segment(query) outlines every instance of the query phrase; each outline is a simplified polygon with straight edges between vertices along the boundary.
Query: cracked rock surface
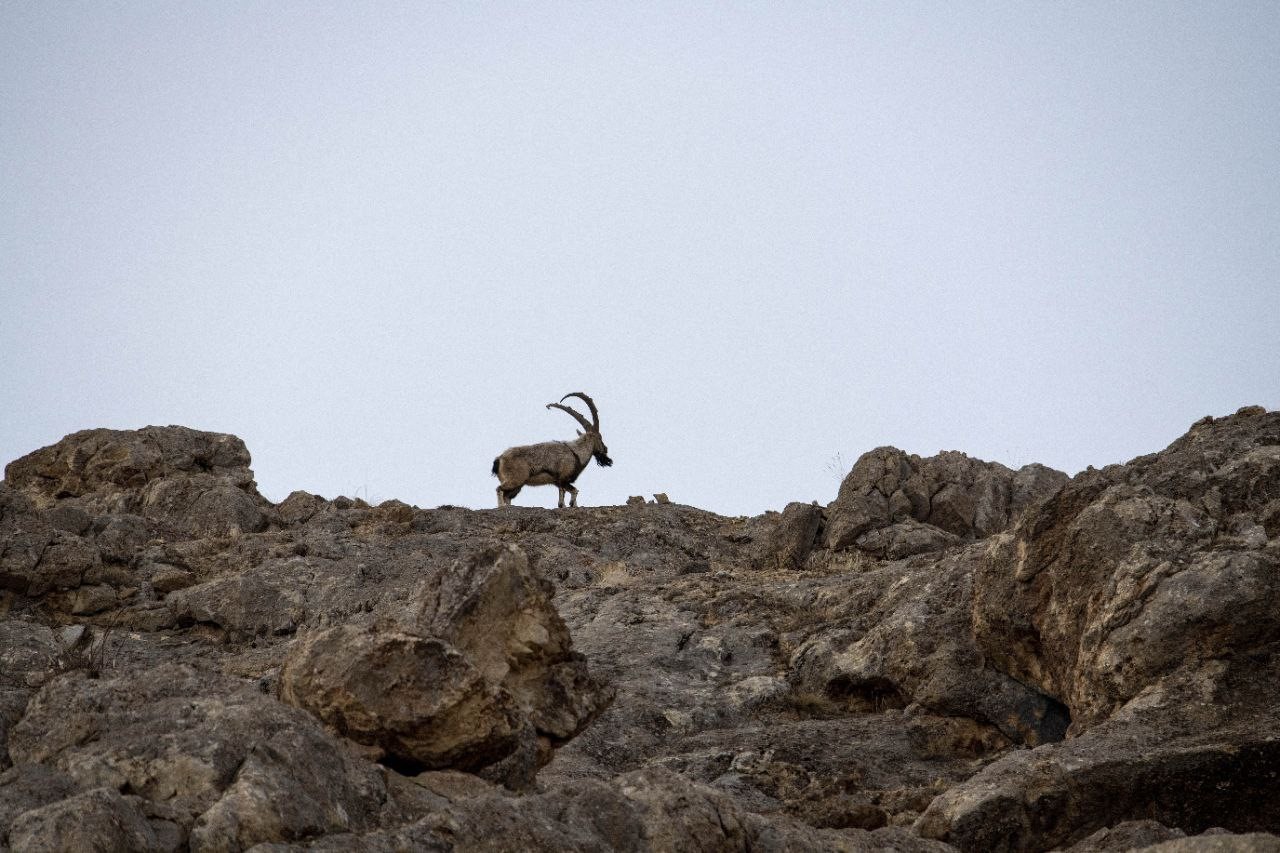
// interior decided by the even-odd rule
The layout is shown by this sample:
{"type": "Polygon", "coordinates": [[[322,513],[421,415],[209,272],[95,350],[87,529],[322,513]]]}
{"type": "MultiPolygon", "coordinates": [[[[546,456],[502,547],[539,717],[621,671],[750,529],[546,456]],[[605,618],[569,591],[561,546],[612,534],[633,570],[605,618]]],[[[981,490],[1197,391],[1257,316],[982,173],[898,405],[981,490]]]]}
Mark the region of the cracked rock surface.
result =
{"type": "Polygon", "coordinates": [[[1255,407],[1203,421],[1164,451],[1071,477],[1037,465],[1015,470],[953,452],[925,458],[881,447],[859,458],[830,506],[801,503],[748,519],[667,503],[562,510],[422,508],[295,493],[276,505],[259,495],[240,439],[181,427],[83,431],[8,464],[0,491],[0,850],[535,850],[726,851],[1279,850],[1280,834],[1280,415],[1255,407]]]}

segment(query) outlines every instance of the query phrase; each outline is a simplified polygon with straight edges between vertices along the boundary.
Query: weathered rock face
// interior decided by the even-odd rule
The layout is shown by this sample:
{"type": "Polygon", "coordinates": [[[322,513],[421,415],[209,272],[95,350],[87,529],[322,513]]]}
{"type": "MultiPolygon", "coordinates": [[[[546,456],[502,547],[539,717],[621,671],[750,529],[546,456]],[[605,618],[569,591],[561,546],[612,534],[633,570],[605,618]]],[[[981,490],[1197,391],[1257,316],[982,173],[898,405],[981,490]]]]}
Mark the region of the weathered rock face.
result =
{"type": "Polygon", "coordinates": [[[936,550],[959,540],[981,538],[1005,529],[1033,502],[1055,492],[1068,480],[1065,474],[1033,463],[1015,471],[997,463],[984,462],[951,450],[927,459],[889,447],[881,447],[862,455],[842,483],[837,499],[829,506],[826,545],[834,551],[854,546],[879,556],[898,558],[936,550]]]}
{"type": "Polygon", "coordinates": [[[407,822],[422,804],[411,790],[405,812],[386,780],[425,767],[459,767],[515,787],[528,787],[538,767],[607,705],[611,693],[592,677],[550,600],[551,588],[517,547],[472,531],[413,534],[422,513],[399,503],[381,508],[296,494],[280,512],[255,491],[247,453],[238,438],[177,428],[130,433],[94,429],[11,463],[0,491],[0,663],[0,770],[10,768],[22,808],[0,832],[0,849],[70,849],[104,825],[102,849],[242,850],[257,843],[372,830],[387,821],[407,822]],[[57,783],[30,784],[35,768],[55,770],[57,783]],[[79,811],[91,816],[78,826],[69,818],[79,811]]]}
{"type": "Polygon", "coordinates": [[[34,851],[85,850],[124,850],[152,853],[173,849],[173,836],[157,835],[156,828],[147,820],[140,797],[124,797],[112,788],[98,788],[22,813],[14,822],[9,832],[10,843],[15,850],[34,851]]]}
{"type": "Polygon", "coordinates": [[[801,642],[789,661],[790,677],[800,690],[849,703],[860,702],[870,709],[914,703],[939,714],[963,716],[990,726],[1013,742],[1037,745],[1063,739],[1069,720],[1065,705],[1003,672],[987,666],[970,633],[974,565],[981,562],[984,545],[936,561],[920,558],[868,569],[822,591],[818,605],[843,612],[801,642]]]}
{"type": "MultiPolygon", "coordinates": [[[[372,827],[385,807],[386,793],[382,771],[360,760],[304,713],[284,707],[250,684],[180,664],[166,664],[144,672],[127,671],[110,678],[88,678],[83,670],[73,670],[50,680],[29,702],[22,718],[9,735],[9,748],[15,772],[37,767],[56,769],[77,791],[131,792],[127,801],[94,795],[93,806],[109,823],[117,813],[142,814],[156,839],[169,839],[171,850],[188,841],[194,849],[223,849],[285,834],[372,827]],[[239,810],[240,801],[279,802],[280,807],[239,810]],[[286,802],[293,813],[277,814],[286,802]]],[[[73,804],[48,811],[32,826],[44,826],[79,807],[73,804]]],[[[76,843],[46,839],[50,849],[76,849],[76,843]]],[[[134,849],[123,842],[103,849],[134,849]]]]}
{"type": "Polygon", "coordinates": [[[1205,419],[1163,452],[1081,475],[995,540],[974,573],[974,627],[977,644],[994,666],[1069,706],[1075,738],[1029,753],[1008,755],[931,804],[920,830],[968,849],[1023,849],[1076,840],[1082,832],[1142,816],[1192,833],[1217,825],[1240,831],[1276,829],[1280,818],[1280,715],[1274,687],[1280,674],[1280,542],[1266,534],[1265,521],[1280,490],[1280,414],[1253,408],[1219,420],[1205,419]]]}
{"type": "Polygon", "coordinates": [[[1216,422],[1202,421],[1164,452],[1079,476],[1048,502],[1033,509],[1011,533],[1000,538],[979,570],[975,611],[978,642],[1001,668],[1060,697],[1071,706],[1079,728],[1104,718],[1137,694],[1177,670],[1197,668],[1274,644],[1280,624],[1274,617],[1280,593],[1280,553],[1263,526],[1271,501],[1280,499],[1280,414],[1249,411],[1216,422]]]}
{"type": "Polygon", "coordinates": [[[830,508],[799,504],[755,518],[727,518],[670,503],[575,509],[430,510],[295,493],[275,507],[257,494],[244,445],[233,437],[178,428],[82,432],[11,464],[0,490],[0,849],[225,850],[930,850],[1126,850],[1164,843],[1187,849],[1270,849],[1280,831],[1277,616],[1280,415],[1250,410],[1198,425],[1166,451],[1072,479],[1035,465],[1016,472],[952,452],[925,460],[885,447],[861,458],[830,508]]]}

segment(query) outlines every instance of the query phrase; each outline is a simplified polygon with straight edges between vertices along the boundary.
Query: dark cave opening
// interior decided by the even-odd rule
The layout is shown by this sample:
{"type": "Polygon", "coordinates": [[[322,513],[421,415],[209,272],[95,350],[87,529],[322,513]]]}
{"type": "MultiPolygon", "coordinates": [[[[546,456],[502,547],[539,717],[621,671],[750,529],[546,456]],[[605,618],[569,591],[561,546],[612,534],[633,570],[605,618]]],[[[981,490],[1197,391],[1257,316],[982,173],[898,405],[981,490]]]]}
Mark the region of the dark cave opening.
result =
{"type": "Polygon", "coordinates": [[[825,693],[826,697],[850,710],[873,712],[905,708],[908,703],[895,684],[886,678],[878,677],[859,679],[847,676],[842,676],[831,680],[826,686],[825,693]]]}

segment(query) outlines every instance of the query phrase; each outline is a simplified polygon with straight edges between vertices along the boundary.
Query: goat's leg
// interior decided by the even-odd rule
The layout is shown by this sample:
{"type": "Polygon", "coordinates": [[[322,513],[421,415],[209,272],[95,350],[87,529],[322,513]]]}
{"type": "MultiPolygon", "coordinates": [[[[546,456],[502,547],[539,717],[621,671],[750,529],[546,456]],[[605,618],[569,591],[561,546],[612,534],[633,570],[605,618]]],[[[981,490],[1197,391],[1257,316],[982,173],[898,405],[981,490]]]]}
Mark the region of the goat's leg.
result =
{"type": "Polygon", "coordinates": [[[564,508],[565,504],[564,502],[566,490],[564,486],[558,486],[558,508],[564,508]]]}
{"type": "Polygon", "coordinates": [[[570,507],[577,507],[577,498],[579,490],[575,487],[570,484],[567,488],[571,495],[570,507]]]}

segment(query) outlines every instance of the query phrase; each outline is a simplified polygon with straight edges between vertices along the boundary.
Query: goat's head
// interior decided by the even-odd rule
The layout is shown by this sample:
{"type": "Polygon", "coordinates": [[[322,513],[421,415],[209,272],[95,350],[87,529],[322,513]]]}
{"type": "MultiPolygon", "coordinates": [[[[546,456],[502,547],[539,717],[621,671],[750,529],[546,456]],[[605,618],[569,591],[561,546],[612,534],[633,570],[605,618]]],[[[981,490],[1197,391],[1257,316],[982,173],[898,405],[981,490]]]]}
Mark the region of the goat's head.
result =
{"type": "Polygon", "coordinates": [[[560,402],[547,404],[547,408],[558,408],[574,417],[584,429],[579,434],[590,439],[592,454],[599,465],[606,467],[614,464],[608,455],[608,450],[600,433],[600,421],[598,411],[594,403],[589,396],[582,392],[572,392],[562,397],[560,402]],[[585,417],[572,408],[562,402],[570,397],[578,397],[586,404],[592,414],[592,421],[588,422],[585,417]]]}

